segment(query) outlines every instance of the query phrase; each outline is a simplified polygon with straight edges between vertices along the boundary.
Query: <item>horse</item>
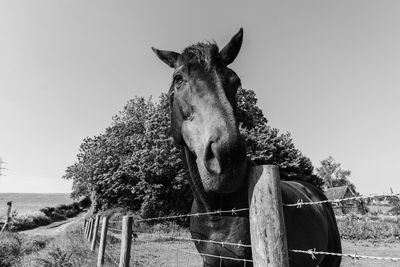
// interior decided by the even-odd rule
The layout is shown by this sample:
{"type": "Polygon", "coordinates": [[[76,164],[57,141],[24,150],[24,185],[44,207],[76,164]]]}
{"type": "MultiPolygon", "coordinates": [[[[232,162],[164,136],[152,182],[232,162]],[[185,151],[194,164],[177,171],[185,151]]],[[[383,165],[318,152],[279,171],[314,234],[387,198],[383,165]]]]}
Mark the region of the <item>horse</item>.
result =
{"type": "MultiPolygon", "coordinates": [[[[243,31],[242,27],[220,51],[215,42],[202,42],[187,47],[180,53],[152,48],[157,57],[173,69],[172,82],[168,93],[170,100],[171,135],[175,143],[181,147],[185,165],[189,174],[189,183],[194,196],[191,213],[210,213],[207,215],[190,217],[190,230],[192,238],[206,241],[194,243],[203,260],[203,266],[253,266],[250,243],[247,175],[252,163],[247,159],[245,143],[239,131],[238,123],[235,117],[237,91],[241,86],[241,81],[236,73],[228,67],[236,58],[242,45],[243,31]],[[241,210],[235,213],[214,213],[219,210],[241,210]],[[208,241],[209,240],[243,245],[222,244],[208,241]]],[[[291,249],[323,251],[341,253],[341,241],[332,207],[328,202],[323,204],[305,205],[300,208],[283,206],[289,253],[289,263],[291,267],[311,267],[315,266],[326,267],[340,267],[341,257],[326,255],[316,255],[312,257],[307,254],[290,252],[291,249]]],[[[326,200],[325,194],[310,183],[297,181],[281,181],[282,199],[283,203],[296,203],[300,198],[305,202],[326,200]]]]}

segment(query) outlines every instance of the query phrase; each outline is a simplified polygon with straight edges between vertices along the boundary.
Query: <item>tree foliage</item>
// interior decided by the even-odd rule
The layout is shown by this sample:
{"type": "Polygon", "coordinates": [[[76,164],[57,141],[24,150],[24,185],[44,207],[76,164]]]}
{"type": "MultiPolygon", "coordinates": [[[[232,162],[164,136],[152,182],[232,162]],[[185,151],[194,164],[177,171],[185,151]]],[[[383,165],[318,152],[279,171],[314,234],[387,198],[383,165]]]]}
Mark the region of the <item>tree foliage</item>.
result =
{"type": "MultiPolygon", "coordinates": [[[[125,207],[138,212],[144,217],[159,216],[189,212],[192,196],[186,176],[181,157],[181,150],[173,144],[172,140],[169,136],[170,116],[169,102],[166,95],[162,95],[157,102],[141,97],[136,97],[128,102],[123,109],[113,118],[111,126],[103,133],[93,137],[84,139],[80,147],[76,162],[67,168],[63,178],[73,180],[73,197],[91,196],[96,209],[115,207],[125,207]]],[[[258,164],[275,164],[281,167],[283,179],[293,179],[300,176],[312,177],[313,167],[309,159],[304,156],[294,145],[289,133],[280,134],[278,130],[269,126],[267,121],[262,112],[257,106],[257,100],[253,91],[239,88],[237,99],[236,115],[240,125],[240,130],[245,139],[248,150],[248,157],[258,164]]]]}
{"type": "Polygon", "coordinates": [[[270,126],[262,111],[257,105],[257,99],[253,91],[239,88],[237,102],[237,118],[240,124],[240,130],[246,142],[248,156],[255,164],[273,164],[279,166],[281,178],[285,180],[292,180],[299,179],[308,181],[320,188],[323,183],[321,179],[313,174],[313,167],[310,159],[304,156],[295,146],[292,140],[290,133],[280,133],[279,130],[270,126]]]}
{"type": "Polygon", "coordinates": [[[316,168],[316,172],[319,177],[323,180],[324,184],[327,188],[343,186],[347,185],[355,193],[357,193],[355,185],[351,183],[349,179],[351,172],[347,170],[342,169],[341,164],[335,161],[335,160],[331,155],[325,159],[320,161],[321,167],[316,168]]]}

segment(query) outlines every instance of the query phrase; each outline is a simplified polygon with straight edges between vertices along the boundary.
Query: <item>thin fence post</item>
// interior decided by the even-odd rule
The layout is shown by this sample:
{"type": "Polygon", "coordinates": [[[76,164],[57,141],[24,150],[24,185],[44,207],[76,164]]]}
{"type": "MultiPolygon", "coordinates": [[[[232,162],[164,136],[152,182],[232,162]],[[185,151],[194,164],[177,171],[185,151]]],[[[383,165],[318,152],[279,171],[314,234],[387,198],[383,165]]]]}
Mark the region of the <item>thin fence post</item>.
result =
{"type": "Polygon", "coordinates": [[[87,221],[85,232],[85,238],[88,239],[88,237],[90,226],[90,221],[91,223],[90,217],[87,221]]]}
{"type": "Polygon", "coordinates": [[[108,226],[108,217],[103,217],[102,222],[101,234],[100,238],[99,249],[98,254],[97,267],[101,267],[103,265],[104,261],[104,255],[106,247],[106,242],[108,226]]]}
{"type": "Polygon", "coordinates": [[[121,243],[121,247],[120,258],[119,267],[128,267],[130,262],[130,255],[132,236],[132,228],[133,218],[130,216],[123,216],[122,227],[121,243]]]}
{"type": "Polygon", "coordinates": [[[88,219],[87,222],[85,232],[85,238],[88,239],[88,233],[90,225],[90,219],[88,219]]]}
{"type": "Polygon", "coordinates": [[[279,167],[272,165],[261,165],[252,167],[249,174],[249,204],[250,232],[252,248],[253,261],[254,267],[278,266],[283,267],[289,267],[286,232],[282,204],[279,171],[279,167]]]}
{"type": "Polygon", "coordinates": [[[96,215],[95,220],[94,226],[93,229],[92,240],[91,247],[91,251],[94,251],[96,246],[97,236],[99,223],[100,215],[96,215]]]}
{"type": "Polygon", "coordinates": [[[11,219],[11,213],[12,201],[8,201],[10,202],[7,202],[7,207],[8,205],[7,211],[5,224],[3,226],[0,232],[0,233],[6,230],[7,227],[11,219]]]}
{"type": "Polygon", "coordinates": [[[89,244],[92,238],[93,228],[94,224],[94,220],[92,217],[90,220],[89,230],[88,237],[89,244]]]}

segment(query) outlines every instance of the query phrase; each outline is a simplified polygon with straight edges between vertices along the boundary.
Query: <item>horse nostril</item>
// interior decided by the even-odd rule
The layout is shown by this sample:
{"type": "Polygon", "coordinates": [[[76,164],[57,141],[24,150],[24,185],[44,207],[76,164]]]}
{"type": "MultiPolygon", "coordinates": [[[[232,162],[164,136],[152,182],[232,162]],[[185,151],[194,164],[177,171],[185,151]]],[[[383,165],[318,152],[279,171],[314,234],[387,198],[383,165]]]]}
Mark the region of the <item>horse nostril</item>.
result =
{"type": "Polygon", "coordinates": [[[218,174],[221,174],[222,170],[220,163],[218,159],[217,148],[217,143],[210,140],[207,144],[205,151],[204,158],[204,164],[209,173],[220,175],[218,174]]]}

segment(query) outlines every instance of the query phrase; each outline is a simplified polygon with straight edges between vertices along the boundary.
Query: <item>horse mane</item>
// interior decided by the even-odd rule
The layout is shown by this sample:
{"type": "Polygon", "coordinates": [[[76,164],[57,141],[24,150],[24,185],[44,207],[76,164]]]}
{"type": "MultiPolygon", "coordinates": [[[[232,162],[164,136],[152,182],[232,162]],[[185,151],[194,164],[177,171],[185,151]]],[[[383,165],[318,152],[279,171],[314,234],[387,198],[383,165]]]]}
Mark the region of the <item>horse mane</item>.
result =
{"type": "Polygon", "coordinates": [[[219,58],[219,49],[216,43],[212,42],[207,42],[203,43],[198,43],[190,46],[184,49],[181,54],[181,58],[185,64],[186,63],[193,62],[193,60],[198,63],[205,67],[207,70],[211,69],[214,64],[216,63],[219,58]]]}
{"type": "MultiPolygon", "coordinates": [[[[207,70],[210,70],[215,63],[219,60],[219,48],[215,42],[206,42],[200,43],[200,42],[187,47],[182,51],[180,58],[183,62],[183,64],[187,64],[194,61],[202,66],[207,70]]],[[[173,99],[172,94],[173,96],[173,82],[168,91],[168,96],[170,100],[170,107],[172,107],[173,99]]]]}

